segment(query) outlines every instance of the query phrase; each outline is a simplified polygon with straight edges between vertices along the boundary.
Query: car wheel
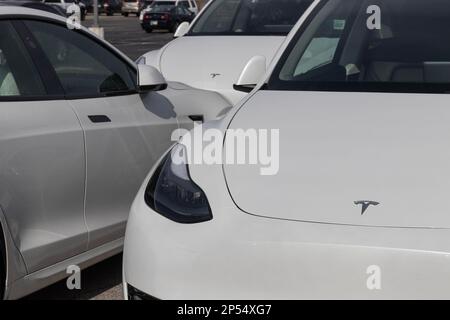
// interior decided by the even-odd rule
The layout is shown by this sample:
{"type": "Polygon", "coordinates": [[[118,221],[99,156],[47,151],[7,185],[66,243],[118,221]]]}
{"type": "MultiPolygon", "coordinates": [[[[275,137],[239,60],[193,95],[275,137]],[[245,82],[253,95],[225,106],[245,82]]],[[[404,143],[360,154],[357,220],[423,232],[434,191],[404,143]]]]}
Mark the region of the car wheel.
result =
{"type": "Polygon", "coordinates": [[[127,13],[123,13],[121,14],[125,17],[128,17],[129,14],[127,13]]]}
{"type": "Polygon", "coordinates": [[[138,13],[136,13],[136,17],[139,17],[141,15],[138,13]]]}
{"type": "Polygon", "coordinates": [[[107,12],[107,16],[113,16],[113,13],[111,12],[107,12]]]}
{"type": "Polygon", "coordinates": [[[149,28],[147,28],[144,30],[148,33],[152,33],[153,29],[149,28]]]}

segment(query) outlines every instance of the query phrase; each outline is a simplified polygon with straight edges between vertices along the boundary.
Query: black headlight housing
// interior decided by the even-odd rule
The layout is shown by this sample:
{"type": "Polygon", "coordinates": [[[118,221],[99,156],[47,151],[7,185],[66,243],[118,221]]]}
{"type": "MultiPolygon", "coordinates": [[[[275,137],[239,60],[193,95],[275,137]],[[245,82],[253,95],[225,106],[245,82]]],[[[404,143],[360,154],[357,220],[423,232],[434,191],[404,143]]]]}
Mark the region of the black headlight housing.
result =
{"type": "Polygon", "coordinates": [[[191,180],[187,163],[187,157],[185,147],[181,145],[176,145],[163,160],[152,176],[145,192],[145,200],[148,206],[163,216],[175,222],[187,224],[199,223],[208,221],[213,219],[208,199],[202,189],[191,180]]]}

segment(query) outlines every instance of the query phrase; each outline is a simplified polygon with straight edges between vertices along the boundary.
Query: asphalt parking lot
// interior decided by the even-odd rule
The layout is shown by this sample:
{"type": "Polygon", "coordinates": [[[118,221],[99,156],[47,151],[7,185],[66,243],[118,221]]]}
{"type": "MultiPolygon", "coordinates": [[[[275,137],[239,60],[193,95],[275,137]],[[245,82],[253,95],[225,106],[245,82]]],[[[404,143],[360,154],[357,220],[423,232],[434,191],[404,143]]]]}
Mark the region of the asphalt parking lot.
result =
{"type": "MultiPolygon", "coordinates": [[[[31,300],[83,300],[87,299],[98,300],[118,300],[122,299],[122,287],[121,283],[122,271],[122,256],[118,255],[85,270],[81,271],[81,290],[68,290],[66,284],[65,280],[48,287],[25,298],[31,300]]],[[[101,16],[100,21],[101,26],[105,28],[105,39],[110,42],[132,59],[135,60],[146,52],[160,48],[173,39],[173,34],[162,31],[149,34],[141,29],[138,18],[133,16],[125,17],[116,15],[111,17],[101,16]]],[[[93,24],[92,14],[86,18],[83,24],[88,27],[93,24]]]]}

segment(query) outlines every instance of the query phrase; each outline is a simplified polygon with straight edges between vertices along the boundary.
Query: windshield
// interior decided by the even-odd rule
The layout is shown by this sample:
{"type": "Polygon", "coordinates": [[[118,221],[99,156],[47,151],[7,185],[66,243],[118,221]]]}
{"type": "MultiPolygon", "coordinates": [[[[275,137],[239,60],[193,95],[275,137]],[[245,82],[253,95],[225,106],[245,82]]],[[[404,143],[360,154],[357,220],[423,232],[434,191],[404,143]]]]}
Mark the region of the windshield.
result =
{"type": "Polygon", "coordinates": [[[153,13],[165,13],[170,12],[174,7],[175,9],[175,2],[165,1],[157,1],[159,2],[155,2],[148,7],[148,10],[153,13]]]}
{"type": "Polygon", "coordinates": [[[262,35],[287,35],[301,16],[311,4],[313,0],[214,0],[202,14],[190,31],[189,35],[262,35]]]}
{"type": "Polygon", "coordinates": [[[276,68],[268,85],[268,89],[301,90],[354,91],[422,92],[449,92],[450,84],[450,11],[447,0],[328,0],[318,7],[293,40],[276,68]]]}

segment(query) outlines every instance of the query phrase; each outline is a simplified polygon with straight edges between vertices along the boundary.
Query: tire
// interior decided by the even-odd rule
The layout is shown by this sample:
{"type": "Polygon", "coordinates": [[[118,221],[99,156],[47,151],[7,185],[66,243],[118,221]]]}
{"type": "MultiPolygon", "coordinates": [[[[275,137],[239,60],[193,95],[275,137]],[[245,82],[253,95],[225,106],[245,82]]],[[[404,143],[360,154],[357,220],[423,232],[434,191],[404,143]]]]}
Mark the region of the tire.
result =
{"type": "Polygon", "coordinates": [[[128,17],[129,14],[127,13],[123,13],[121,14],[125,17],[128,17]]]}
{"type": "Polygon", "coordinates": [[[107,14],[105,15],[109,16],[113,16],[113,12],[107,12],[107,14]]]}
{"type": "Polygon", "coordinates": [[[145,31],[148,33],[152,33],[153,31],[154,30],[150,28],[146,28],[145,31]]]}

